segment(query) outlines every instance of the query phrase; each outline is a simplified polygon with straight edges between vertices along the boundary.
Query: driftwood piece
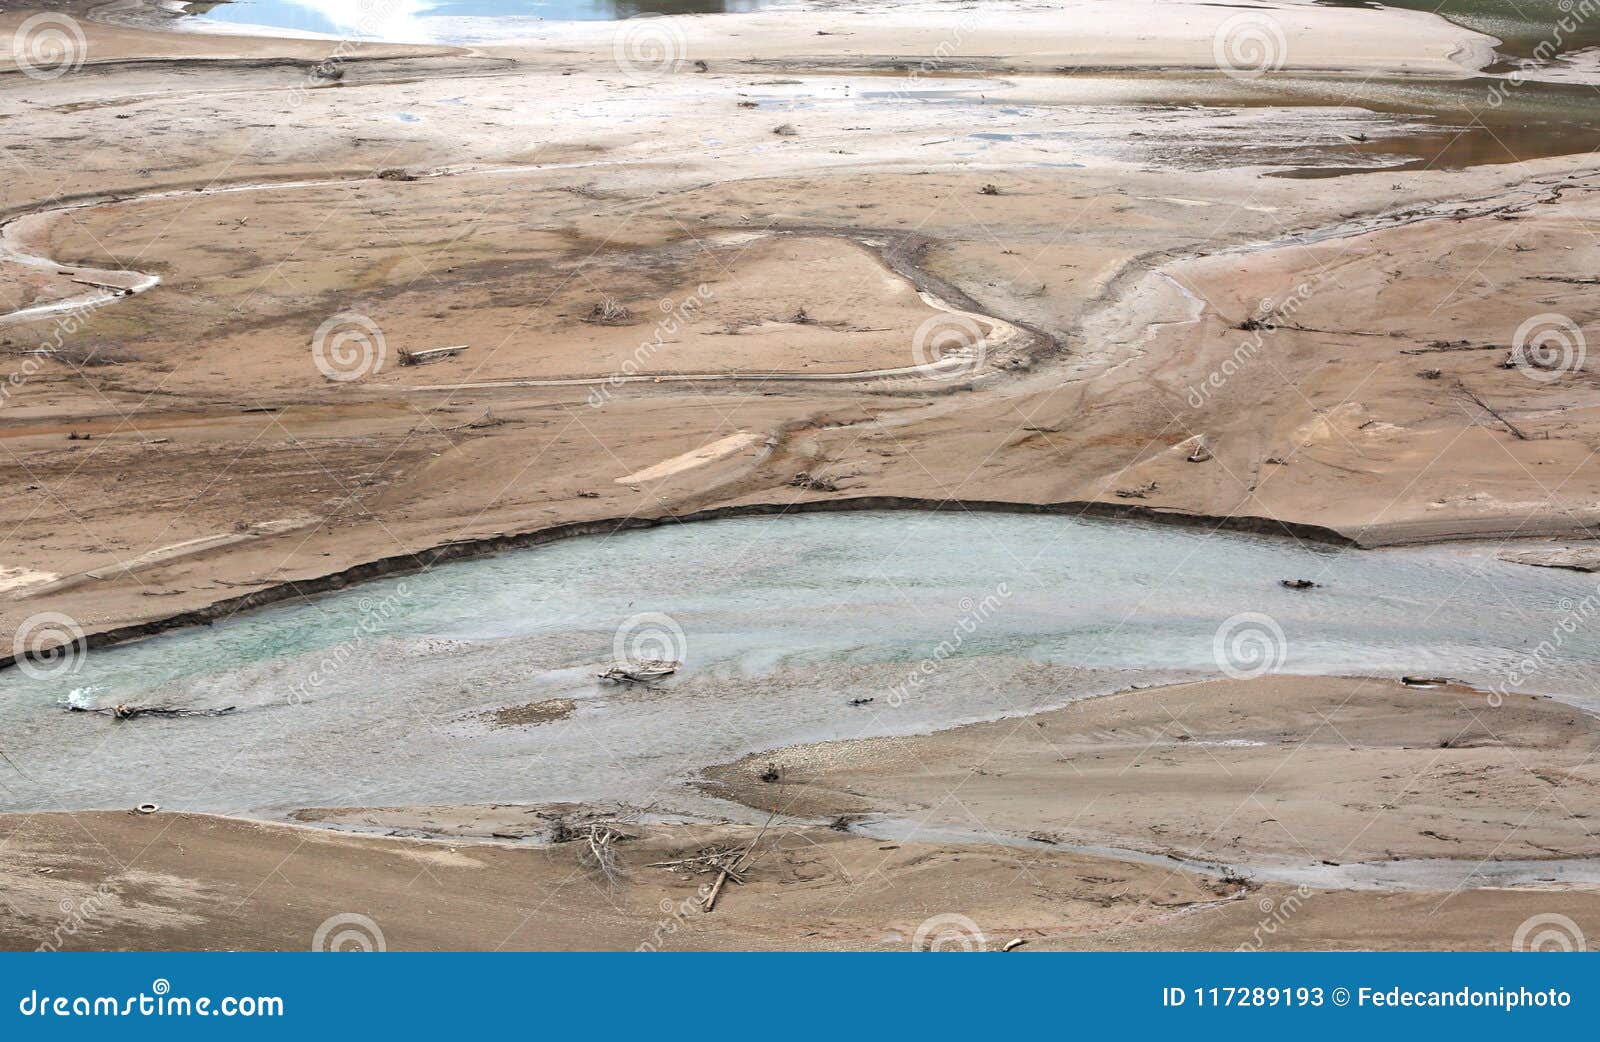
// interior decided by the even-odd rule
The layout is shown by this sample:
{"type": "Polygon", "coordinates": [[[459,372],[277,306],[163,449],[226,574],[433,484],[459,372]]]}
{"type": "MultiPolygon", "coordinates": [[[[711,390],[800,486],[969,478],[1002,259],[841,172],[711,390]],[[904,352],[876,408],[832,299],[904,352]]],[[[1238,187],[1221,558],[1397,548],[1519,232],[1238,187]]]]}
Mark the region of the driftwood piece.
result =
{"type": "Polygon", "coordinates": [[[1480,397],[1466,386],[1463,381],[1457,380],[1457,386],[1460,392],[1502,424],[1519,440],[1524,441],[1531,440],[1529,435],[1488,404],[1480,397]]]}
{"type": "Polygon", "coordinates": [[[161,718],[200,717],[213,717],[231,714],[237,709],[233,706],[201,710],[167,706],[143,706],[120,704],[110,707],[93,707],[70,704],[66,707],[69,712],[83,713],[109,716],[118,721],[124,721],[146,716],[161,718]]]}
{"type": "Polygon", "coordinates": [[[470,345],[455,345],[446,347],[411,351],[401,349],[398,353],[400,366],[413,366],[426,364],[456,356],[469,349],[470,345]]]}
{"type": "Polygon", "coordinates": [[[676,672],[679,666],[678,662],[666,660],[647,660],[637,663],[618,663],[597,675],[600,679],[618,683],[633,683],[644,684],[661,679],[676,672]]]}

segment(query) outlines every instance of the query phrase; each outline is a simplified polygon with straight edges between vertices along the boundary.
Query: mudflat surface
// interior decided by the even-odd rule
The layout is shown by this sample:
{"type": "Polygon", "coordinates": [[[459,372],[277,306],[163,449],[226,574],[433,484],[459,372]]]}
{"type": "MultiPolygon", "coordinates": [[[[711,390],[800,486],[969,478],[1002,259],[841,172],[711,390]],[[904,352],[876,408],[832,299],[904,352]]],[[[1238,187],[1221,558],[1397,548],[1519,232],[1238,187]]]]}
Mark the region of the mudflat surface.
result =
{"type": "Polygon", "coordinates": [[[1600,853],[1594,833],[1600,777],[1594,757],[1600,724],[1592,715],[1545,698],[1512,695],[1491,706],[1484,694],[1455,686],[1419,688],[1376,679],[1278,677],[1146,689],[1087,699],[1061,710],[912,737],[823,744],[761,754],[708,772],[709,789],[764,809],[814,817],[888,813],[928,829],[953,828],[1035,838],[1039,842],[1119,847],[1241,866],[1260,856],[1310,865],[1417,858],[1461,859],[1463,876],[1480,860],[1591,858],[1600,853]]]}

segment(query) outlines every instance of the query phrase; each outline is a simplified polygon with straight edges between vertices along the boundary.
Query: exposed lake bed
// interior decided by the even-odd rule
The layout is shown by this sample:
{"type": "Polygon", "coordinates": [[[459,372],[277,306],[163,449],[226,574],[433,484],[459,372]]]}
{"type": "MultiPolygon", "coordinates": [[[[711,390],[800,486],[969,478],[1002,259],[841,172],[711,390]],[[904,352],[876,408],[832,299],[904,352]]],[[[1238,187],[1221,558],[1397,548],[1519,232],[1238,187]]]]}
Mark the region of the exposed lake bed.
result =
{"type": "Polygon", "coordinates": [[[286,946],[306,927],[271,872],[282,862],[391,917],[400,945],[636,947],[658,909],[710,882],[683,865],[718,845],[770,844],[768,856],[704,921],[704,946],[904,947],[927,915],[954,908],[1042,947],[1249,943],[1261,900],[1314,892],[1284,944],[1500,947],[1553,893],[1580,919],[1592,906],[1593,576],[1581,571],[1600,515],[1599,407],[1581,349],[1593,312],[1596,126],[1581,39],[1548,55],[1536,19],[1507,32],[1468,13],[1278,3],[1250,9],[1112,4],[683,6],[396,5],[382,25],[329,6],[240,3],[192,13],[79,3],[87,63],[55,78],[8,75],[3,118],[14,171],[0,255],[0,335],[12,366],[0,428],[16,466],[3,608],[23,654],[0,679],[12,915],[0,928],[22,944],[66,887],[107,884],[124,900],[102,943],[286,946]],[[470,908],[428,882],[451,922],[415,916],[388,898],[422,864],[476,877],[499,896],[470,908]],[[1564,354],[1521,355],[1525,323],[1557,315],[1581,332],[1564,354]],[[629,655],[675,667],[647,684],[598,678],[629,655]],[[944,506],[783,517],[795,504],[944,506]],[[1260,68],[1230,34],[1247,21],[1268,48],[1260,68]],[[624,883],[592,851],[616,837],[624,883]],[[595,932],[564,928],[551,897],[595,932]]]}

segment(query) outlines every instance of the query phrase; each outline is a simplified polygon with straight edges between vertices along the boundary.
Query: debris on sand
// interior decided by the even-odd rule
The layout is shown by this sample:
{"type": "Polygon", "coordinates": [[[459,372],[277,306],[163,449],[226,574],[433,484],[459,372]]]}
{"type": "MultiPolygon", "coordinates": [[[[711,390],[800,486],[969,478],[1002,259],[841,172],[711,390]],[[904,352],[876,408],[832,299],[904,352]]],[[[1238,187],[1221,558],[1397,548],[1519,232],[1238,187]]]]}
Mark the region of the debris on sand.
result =
{"type": "Polygon", "coordinates": [[[591,823],[582,837],[586,842],[587,848],[579,857],[580,864],[593,868],[610,884],[615,885],[623,875],[615,848],[615,844],[635,838],[609,823],[591,823]]]}
{"type": "Polygon", "coordinates": [[[1281,579],[1279,584],[1288,589],[1297,590],[1303,590],[1317,588],[1321,585],[1309,579],[1299,578],[1294,579],[1281,579]]]}
{"type": "Polygon", "coordinates": [[[1421,379],[1432,380],[1438,380],[1442,375],[1442,370],[1435,368],[1419,370],[1417,374],[1421,379]]]}
{"type": "Polygon", "coordinates": [[[1208,462],[1214,459],[1214,455],[1210,448],[1204,435],[1197,435],[1181,444],[1190,446],[1190,451],[1185,458],[1188,463],[1201,463],[1208,462]]]}
{"type": "Polygon", "coordinates": [[[607,298],[595,304],[583,321],[593,324],[611,326],[627,325],[633,321],[633,315],[628,308],[612,298],[607,298]]]}
{"type": "Polygon", "coordinates": [[[157,813],[160,808],[158,804],[151,802],[145,802],[137,805],[134,809],[136,813],[143,815],[149,815],[157,813]]]}
{"type": "Polygon", "coordinates": [[[771,784],[779,781],[781,777],[781,773],[775,764],[769,763],[757,777],[764,783],[771,784]]]}
{"type": "Polygon", "coordinates": [[[1142,485],[1134,487],[1114,490],[1116,497],[1127,499],[1131,498],[1138,499],[1144,499],[1150,493],[1157,491],[1159,487],[1158,483],[1152,480],[1142,485]]]}
{"type": "Polygon", "coordinates": [[[803,471],[798,473],[786,483],[790,486],[813,491],[830,492],[835,492],[839,490],[837,484],[830,479],[803,471]]]}
{"type": "Polygon", "coordinates": [[[598,675],[600,679],[618,683],[649,683],[663,678],[676,672],[680,664],[674,660],[642,660],[637,663],[618,663],[598,675]]]}
{"type": "MultiPolygon", "coordinates": [[[[1456,381],[1457,390],[1466,398],[1478,406],[1501,424],[1519,441],[1535,440],[1527,433],[1486,402],[1466,385],[1459,377],[1456,381]]],[[[1548,433],[1539,435],[1541,439],[1548,437],[1548,433]]]]}
{"type": "Polygon", "coordinates": [[[745,883],[744,875],[759,860],[758,847],[778,814],[773,811],[754,838],[742,848],[719,844],[703,848],[692,855],[667,861],[654,863],[648,867],[667,868],[673,871],[697,874],[717,874],[709,891],[699,898],[704,912],[709,913],[714,910],[718,898],[729,879],[740,886],[745,883]]]}
{"type": "Polygon", "coordinates": [[[704,73],[709,71],[709,64],[703,60],[697,60],[693,63],[696,73],[704,73]]]}
{"type": "Polygon", "coordinates": [[[1023,939],[1019,938],[1013,938],[1007,942],[1002,948],[1002,952],[1009,952],[1021,947],[1027,942],[1023,939]]]}
{"type": "MultiPolygon", "coordinates": [[[[122,365],[141,361],[140,356],[126,349],[120,342],[104,341],[93,341],[83,344],[74,344],[53,348],[43,348],[23,353],[60,362],[75,368],[93,368],[122,365]]],[[[103,288],[120,289],[120,287],[104,287],[103,288]]]]}
{"type": "Polygon", "coordinates": [[[737,102],[737,106],[741,108],[759,108],[759,103],[749,100],[741,100],[737,102]]]}
{"type": "Polygon", "coordinates": [[[994,183],[985,183],[979,190],[980,194],[988,196],[999,196],[1000,190],[994,183]]]}
{"type": "Polygon", "coordinates": [[[394,167],[379,169],[374,176],[381,180],[395,182],[413,182],[419,180],[418,175],[403,168],[394,167]]]}
{"type": "Polygon", "coordinates": [[[457,356],[469,349],[469,345],[456,345],[452,346],[414,351],[402,349],[398,351],[399,364],[404,367],[426,364],[457,356]]]}
{"type": "Polygon", "coordinates": [[[84,713],[109,716],[118,721],[126,721],[145,716],[162,718],[197,717],[215,717],[233,713],[237,707],[231,706],[214,709],[197,710],[168,706],[140,706],[120,703],[111,707],[94,707],[70,702],[66,707],[69,712],[84,713]]]}
{"type": "Polygon", "coordinates": [[[863,697],[849,700],[847,704],[854,707],[870,704],[874,702],[876,698],[870,697],[863,697]]]}
{"type": "Polygon", "coordinates": [[[774,128],[772,132],[776,135],[781,136],[798,136],[798,130],[793,124],[785,123],[774,128]]]}
{"type": "Polygon", "coordinates": [[[1452,683],[1451,677],[1437,677],[1406,675],[1401,678],[1401,684],[1409,687],[1428,688],[1446,686],[1452,683]]]}
{"type": "Polygon", "coordinates": [[[805,325],[811,322],[804,306],[800,306],[790,320],[791,323],[805,325]]]}
{"type": "Polygon", "coordinates": [[[490,408],[486,407],[484,413],[479,417],[465,423],[443,428],[434,428],[435,433],[448,433],[465,430],[495,427],[508,422],[495,416],[490,408]]]}

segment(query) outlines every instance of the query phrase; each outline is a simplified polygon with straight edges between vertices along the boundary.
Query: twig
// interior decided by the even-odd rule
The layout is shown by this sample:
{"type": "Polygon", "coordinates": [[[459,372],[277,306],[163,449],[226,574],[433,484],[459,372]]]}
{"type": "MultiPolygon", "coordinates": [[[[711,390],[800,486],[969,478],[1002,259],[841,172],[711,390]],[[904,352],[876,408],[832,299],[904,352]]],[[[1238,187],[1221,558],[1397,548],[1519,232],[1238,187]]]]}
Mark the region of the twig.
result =
{"type": "Polygon", "coordinates": [[[1462,393],[1500,422],[1519,440],[1525,441],[1530,440],[1528,435],[1496,410],[1490,406],[1458,379],[1456,384],[1462,393]]]}

